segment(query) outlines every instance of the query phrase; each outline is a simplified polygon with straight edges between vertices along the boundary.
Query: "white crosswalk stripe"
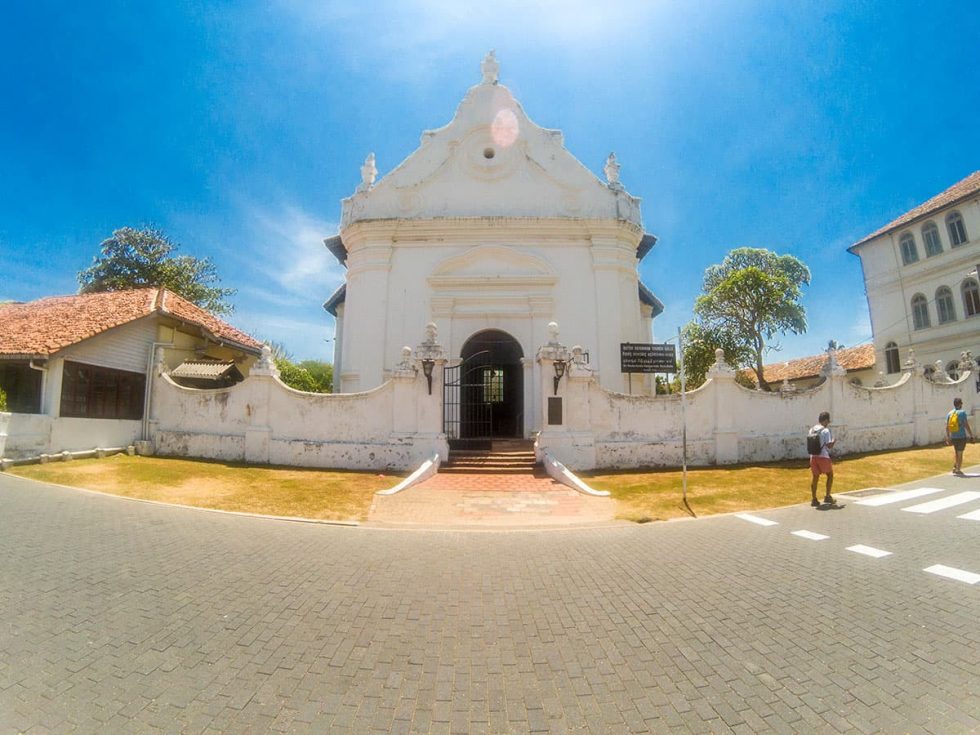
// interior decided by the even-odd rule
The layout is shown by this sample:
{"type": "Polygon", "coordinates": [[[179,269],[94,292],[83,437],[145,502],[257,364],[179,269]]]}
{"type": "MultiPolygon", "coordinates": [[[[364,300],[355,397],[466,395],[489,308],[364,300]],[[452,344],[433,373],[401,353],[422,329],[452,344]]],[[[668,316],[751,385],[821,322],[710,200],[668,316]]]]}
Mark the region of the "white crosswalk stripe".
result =
{"type": "Polygon", "coordinates": [[[970,502],[980,498],[980,492],[972,491],[967,491],[913,506],[902,508],[901,511],[923,514],[927,514],[946,509],[970,502]]]}
{"type": "Polygon", "coordinates": [[[797,531],[793,531],[792,534],[800,537],[815,541],[822,540],[829,538],[829,536],[805,530],[799,530],[797,531]]]}
{"type": "Polygon", "coordinates": [[[873,496],[856,501],[857,505],[871,506],[875,507],[889,504],[902,502],[934,493],[943,492],[943,488],[934,488],[924,487],[904,491],[890,492],[873,496]]]}
{"type": "Polygon", "coordinates": [[[735,516],[741,519],[758,525],[765,526],[779,525],[777,522],[773,521],[746,513],[740,513],[735,516]]]}
{"type": "Polygon", "coordinates": [[[980,510],[978,510],[962,515],[958,516],[959,519],[971,520],[980,521],[980,510]]]}
{"type": "Polygon", "coordinates": [[[937,564],[924,569],[923,571],[970,584],[975,584],[980,582],[980,574],[975,573],[955,568],[937,564]]]}
{"type": "Polygon", "coordinates": [[[858,544],[853,546],[847,547],[847,550],[876,558],[880,558],[891,555],[892,552],[887,551],[860,544],[858,544]]]}

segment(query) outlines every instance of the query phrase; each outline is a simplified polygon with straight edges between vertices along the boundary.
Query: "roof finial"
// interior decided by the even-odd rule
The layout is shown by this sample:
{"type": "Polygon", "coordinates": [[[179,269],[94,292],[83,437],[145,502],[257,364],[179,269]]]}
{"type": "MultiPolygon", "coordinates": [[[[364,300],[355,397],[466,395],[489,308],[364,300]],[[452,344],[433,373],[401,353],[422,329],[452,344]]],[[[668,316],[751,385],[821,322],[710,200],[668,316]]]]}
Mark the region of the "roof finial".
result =
{"type": "Polygon", "coordinates": [[[483,60],[481,64],[482,80],[482,84],[498,84],[499,64],[495,56],[495,50],[491,49],[483,60]]]}
{"type": "Polygon", "coordinates": [[[373,152],[368,155],[360,169],[362,180],[362,184],[358,187],[358,191],[364,191],[371,188],[376,180],[377,172],[377,168],[375,162],[375,155],[373,152]]]}
{"type": "Polygon", "coordinates": [[[611,152],[607,158],[604,169],[608,184],[611,188],[622,188],[619,179],[620,165],[617,160],[614,152],[611,152]]]}

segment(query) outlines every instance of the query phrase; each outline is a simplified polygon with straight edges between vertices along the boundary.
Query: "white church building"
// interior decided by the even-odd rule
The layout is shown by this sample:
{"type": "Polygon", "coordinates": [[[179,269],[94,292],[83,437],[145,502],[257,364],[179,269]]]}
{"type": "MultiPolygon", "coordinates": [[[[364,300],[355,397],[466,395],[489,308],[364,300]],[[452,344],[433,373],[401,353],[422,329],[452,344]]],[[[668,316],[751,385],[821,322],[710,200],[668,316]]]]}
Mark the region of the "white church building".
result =
{"type": "Polygon", "coordinates": [[[457,437],[526,437],[541,429],[538,411],[528,409],[541,403],[534,377],[536,349],[550,340],[549,323],[561,324],[561,339],[569,345],[589,345],[587,360],[604,387],[616,391],[649,392],[649,382],[620,373],[620,343],[651,343],[653,320],[664,307],[638,277],[637,266],[657,240],[643,231],[639,202],[619,182],[619,164],[611,153],[605,165],[605,180],[600,180],[564,147],[561,131],[545,129],[532,122],[509,90],[498,82],[498,64],[492,52],[482,62],[482,81],[468,91],[448,125],[422,133],[421,146],[388,174],[378,179],[373,153],[362,166],[362,182],[353,195],[343,201],[340,233],[324,242],[347,269],[345,282],[324,305],[336,317],[335,380],[341,394],[369,390],[383,384],[402,359],[404,345],[415,345],[427,324],[433,323],[446,360],[447,431],[457,437]]]}

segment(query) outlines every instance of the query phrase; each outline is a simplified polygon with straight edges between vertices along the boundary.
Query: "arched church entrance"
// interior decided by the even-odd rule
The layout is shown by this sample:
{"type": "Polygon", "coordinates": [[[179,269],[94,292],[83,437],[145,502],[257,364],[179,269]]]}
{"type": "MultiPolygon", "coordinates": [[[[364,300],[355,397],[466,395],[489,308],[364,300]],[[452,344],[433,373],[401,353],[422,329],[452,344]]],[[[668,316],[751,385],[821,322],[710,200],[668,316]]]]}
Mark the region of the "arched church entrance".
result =
{"type": "Polygon", "coordinates": [[[522,349],[516,339],[501,330],[485,330],[470,337],[461,350],[462,363],[445,369],[444,384],[444,430],[452,448],[488,448],[493,439],[522,438],[524,421],[522,349]]]}

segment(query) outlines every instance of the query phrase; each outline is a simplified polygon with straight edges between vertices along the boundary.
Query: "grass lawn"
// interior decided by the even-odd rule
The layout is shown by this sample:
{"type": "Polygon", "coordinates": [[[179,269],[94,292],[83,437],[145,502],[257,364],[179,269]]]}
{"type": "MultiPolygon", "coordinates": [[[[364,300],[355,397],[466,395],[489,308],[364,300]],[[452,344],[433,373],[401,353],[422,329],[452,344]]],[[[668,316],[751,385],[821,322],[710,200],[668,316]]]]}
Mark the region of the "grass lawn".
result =
{"type": "MultiPolygon", "coordinates": [[[[688,469],[688,505],[697,516],[783,506],[810,501],[810,473],[807,459],[765,464],[688,469]]],[[[609,491],[619,506],[618,517],[634,521],[663,520],[691,515],[682,503],[682,472],[678,469],[581,473],[584,480],[594,488],[609,491]]],[[[928,447],[847,456],[835,460],[834,493],[903,483],[951,471],[954,451],[945,445],[928,447]]],[[[963,467],[980,463],[980,446],[968,443],[964,455],[963,467]]],[[[825,478],[821,478],[818,494],[822,499],[825,478]]]]}
{"type": "MultiPolygon", "coordinates": [[[[117,455],[107,458],[11,467],[10,473],[46,482],[91,489],[128,497],[225,510],[329,520],[365,520],[374,492],[396,485],[401,476],[367,472],[255,466],[189,459],[117,455]]],[[[810,473],[806,459],[765,464],[698,468],[688,470],[688,505],[697,516],[791,505],[809,501],[810,473]]],[[[609,491],[617,503],[619,518],[641,522],[691,516],[682,501],[682,472],[677,469],[581,473],[592,487],[609,491]]],[[[848,456],[835,461],[835,493],[898,484],[950,471],[953,451],[946,445],[848,456]]],[[[980,445],[967,444],[963,466],[980,464],[980,445]]],[[[823,495],[823,478],[818,492],[823,495]]]]}
{"type": "Polygon", "coordinates": [[[369,472],[250,466],[220,462],[160,457],[144,457],[119,454],[103,459],[88,459],[19,466],[7,470],[12,474],[41,481],[90,489],[128,497],[224,510],[328,520],[362,520],[366,518],[373,493],[396,485],[401,476],[369,472]]]}

